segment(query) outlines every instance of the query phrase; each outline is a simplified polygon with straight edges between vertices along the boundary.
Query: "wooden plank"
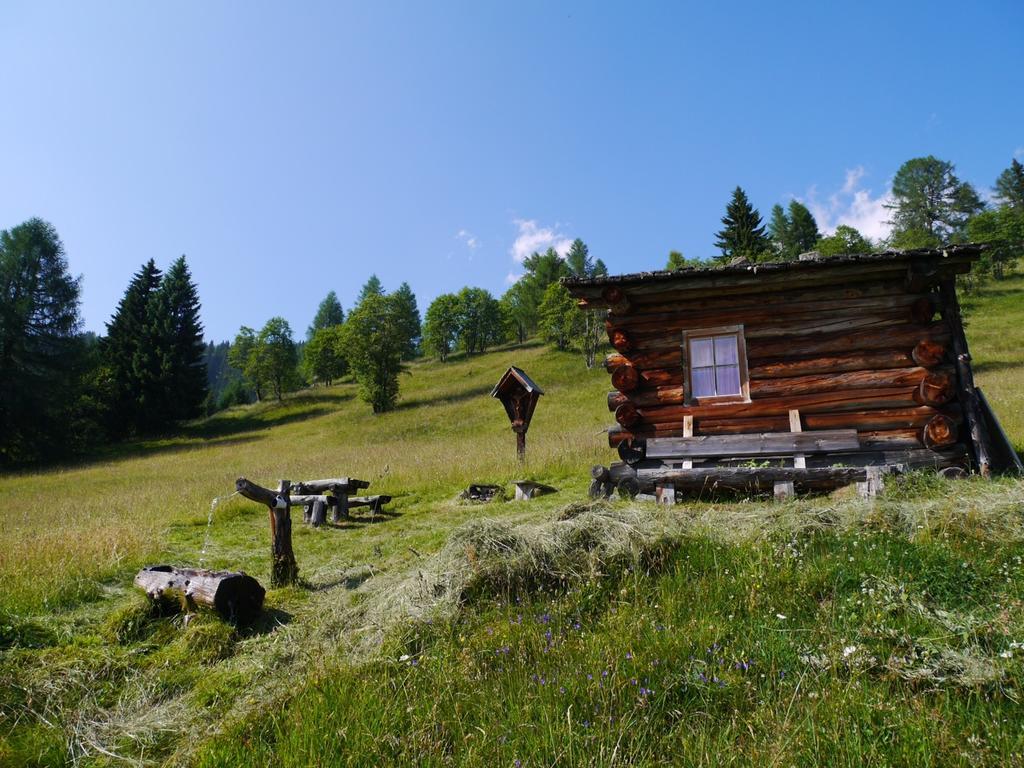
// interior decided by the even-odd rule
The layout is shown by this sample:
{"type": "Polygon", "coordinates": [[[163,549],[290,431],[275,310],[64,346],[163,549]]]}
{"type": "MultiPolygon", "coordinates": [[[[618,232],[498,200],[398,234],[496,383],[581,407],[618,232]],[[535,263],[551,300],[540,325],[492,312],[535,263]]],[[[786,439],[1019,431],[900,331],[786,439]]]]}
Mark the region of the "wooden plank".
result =
{"type": "Polygon", "coordinates": [[[647,441],[647,455],[648,459],[665,458],[692,458],[736,455],[741,456],[759,456],[790,455],[794,453],[825,453],[858,450],[859,442],[856,430],[825,430],[799,433],[772,433],[710,436],[706,435],[675,438],[654,438],[647,441]]]}
{"type": "MultiPolygon", "coordinates": [[[[795,409],[790,409],[788,416],[789,416],[790,430],[793,433],[802,433],[800,415],[799,410],[795,409]]],[[[793,461],[793,466],[797,468],[806,468],[806,459],[803,452],[794,454],[793,461]]],[[[859,448],[859,438],[854,430],[854,437],[857,438],[859,448]]]]}
{"type": "MultiPolygon", "coordinates": [[[[683,420],[683,438],[691,438],[693,435],[693,415],[686,415],[683,420]]],[[[687,460],[683,462],[683,468],[692,468],[692,460],[687,460]]]]}
{"type": "Polygon", "coordinates": [[[980,388],[976,388],[976,390],[983,415],[988,425],[992,446],[992,462],[993,470],[1000,472],[1008,472],[1024,476],[1024,465],[980,388]]]}

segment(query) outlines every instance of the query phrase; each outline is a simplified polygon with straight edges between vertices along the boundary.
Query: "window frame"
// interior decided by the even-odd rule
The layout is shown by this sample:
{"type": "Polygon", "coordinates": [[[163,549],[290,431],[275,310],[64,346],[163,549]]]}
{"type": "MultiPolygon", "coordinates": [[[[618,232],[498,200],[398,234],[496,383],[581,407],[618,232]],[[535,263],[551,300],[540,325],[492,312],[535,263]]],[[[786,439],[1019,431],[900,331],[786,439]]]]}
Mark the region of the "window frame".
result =
{"type": "Polygon", "coordinates": [[[744,325],[734,325],[683,330],[681,347],[684,371],[684,404],[693,406],[751,402],[749,392],[749,378],[744,329],[744,325]],[[690,348],[691,341],[728,335],[736,337],[740,387],[740,392],[736,394],[697,397],[693,394],[692,371],[690,348]]]}

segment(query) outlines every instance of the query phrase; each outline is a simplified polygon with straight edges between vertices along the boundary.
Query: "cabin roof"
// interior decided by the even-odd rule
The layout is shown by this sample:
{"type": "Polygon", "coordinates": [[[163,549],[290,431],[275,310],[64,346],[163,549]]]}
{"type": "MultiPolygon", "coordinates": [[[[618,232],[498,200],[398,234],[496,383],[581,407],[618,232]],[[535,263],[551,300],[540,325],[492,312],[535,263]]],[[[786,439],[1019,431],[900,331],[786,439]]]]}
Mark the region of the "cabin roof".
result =
{"type": "Polygon", "coordinates": [[[504,374],[492,391],[491,396],[498,397],[506,392],[509,385],[513,382],[518,382],[526,391],[531,393],[535,392],[539,395],[544,394],[542,389],[521,369],[512,365],[504,374]]]}
{"type": "Polygon", "coordinates": [[[752,263],[742,260],[714,266],[688,267],[677,270],[650,271],[627,274],[581,278],[575,277],[563,278],[562,282],[574,297],[593,296],[593,289],[612,285],[641,287],[670,281],[684,287],[689,281],[699,282],[714,277],[716,284],[728,285],[732,278],[748,278],[753,275],[771,275],[782,276],[788,273],[812,273],[817,270],[832,272],[845,269],[862,271],[874,264],[883,269],[911,262],[931,261],[968,264],[979,256],[985,246],[978,244],[962,244],[936,249],[892,250],[867,254],[847,254],[835,256],[824,256],[814,253],[800,255],[799,260],[759,263],[752,263]]]}

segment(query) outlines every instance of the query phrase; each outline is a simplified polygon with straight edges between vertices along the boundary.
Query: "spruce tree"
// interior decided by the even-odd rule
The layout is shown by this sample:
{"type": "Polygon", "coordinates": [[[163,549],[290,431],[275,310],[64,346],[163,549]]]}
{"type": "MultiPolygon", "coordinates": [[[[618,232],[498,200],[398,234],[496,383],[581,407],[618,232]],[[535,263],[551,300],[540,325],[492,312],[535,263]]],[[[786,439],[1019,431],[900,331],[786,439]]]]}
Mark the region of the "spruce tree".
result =
{"type": "Polygon", "coordinates": [[[727,207],[726,214],[722,219],[723,229],[717,233],[716,247],[720,248],[722,255],[719,260],[725,262],[737,257],[755,261],[763,259],[770,246],[760,214],[751,205],[744,190],[737,186],[727,207]]]}
{"type": "Polygon", "coordinates": [[[371,274],[371,276],[363,286],[357,299],[357,304],[363,302],[370,295],[383,296],[384,292],[383,286],[380,280],[375,274],[371,274]]]}
{"type": "Polygon", "coordinates": [[[407,282],[403,282],[393,294],[399,315],[400,329],[404,341],[402,358],[405,362],[414,359],[418,354],[420,338],[422,333],[421,324],[421,319],[415,296],[407,282]]]}
{"type": "Polygon", "coordinates": [[[797,200],[791,200],[788,207],[788,242],[789,250],[787,257],[793,259],[803,253],[813,250],[820,236],[816,221],[808,208],[797,200]]]}
{"type": "Polygon", "coordinates": [[[768,232],[775,253],[779,258],[787,259],[791,248],[790,221],[783,206],[776,203],[772,208],[768,228],[768,232]]]}
{"type": "Polygon", "coordinates": [[[307,331],[307,339],[311,340],[317,330],[339,325],[344,322],[344,313],[340,302],[335,292],[331,290],[319,305],[313,321],[307,331]]]}
{"type": "Polygon", "coordinates": [[[578,277],[591,277],[594,265],[589,255],[589,249],[581,239],[577,238],[573,242],[566,257],[565,262],[572,275],[578,277]]]}
{"type": "Polygon", "coordinates": [[[80,375],[79,362],[86,350],[78,338],[80,281],[69,275],[63,246],[55,229],[48,222],[35,218],[0,234],[0,464],[30,461],[57,453],[66,443],[71,404],[76,399],[80,375]]]}
{"type": "Polygon", "coordinates": [[[160,426],[166,426],[177,421],[198,417],[207,392],[207,378],[203,340],[203,328],[199,317],[200,305],[197,288],[191,277],[185,257],[181,257],[174,261],[163,277],[153,303],[154,312],[150,322],[156,327],[157,351],[161,358],[160,398],[159,412],[154,414],[152,420],[160,426]]]}
{"type": "Polygon", "coordinates": [[[117,434],[124,435],[148,426],[145,408],[154,397],[160,376],[161,361],[154,342],[155,328],[152,319],[155,296],[160,284],[161,273],[151,258],[133,277],[107,327],[107,336],[100,342],[104,363],[110,371],[112,382],[112,412],[117,418],[110,428],[117,434]]]}

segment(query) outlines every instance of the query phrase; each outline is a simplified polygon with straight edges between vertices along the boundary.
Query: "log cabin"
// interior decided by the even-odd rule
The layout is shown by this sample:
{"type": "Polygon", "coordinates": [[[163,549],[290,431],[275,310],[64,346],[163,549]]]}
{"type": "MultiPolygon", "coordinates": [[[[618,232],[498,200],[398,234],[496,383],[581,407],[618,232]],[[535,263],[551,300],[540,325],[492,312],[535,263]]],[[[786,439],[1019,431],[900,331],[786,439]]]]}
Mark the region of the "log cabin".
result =
{"type": "Polygon", "coordinates": [[[584,310],[606,310],[607,335],[614,350],[605,360],[612,387],[607,403],[616,423],[607,433],[622,461],[594,468],[592,492],[653,493],[660,501],[673,501],[677,490],[772,490],[781,498],[797,490],[826,489],[855,482],[866,496],[875,493],[885,474],[927,466],[951,474],[1021,469],[1021,464],[974,381],[956,290],[956,275],[968,272],[983,247],[957,244],[946,248],[825,257],[805,253],[797,261],[756,264],[734,262],[723,266],[563,280],[566,288],[584,310]]]}

